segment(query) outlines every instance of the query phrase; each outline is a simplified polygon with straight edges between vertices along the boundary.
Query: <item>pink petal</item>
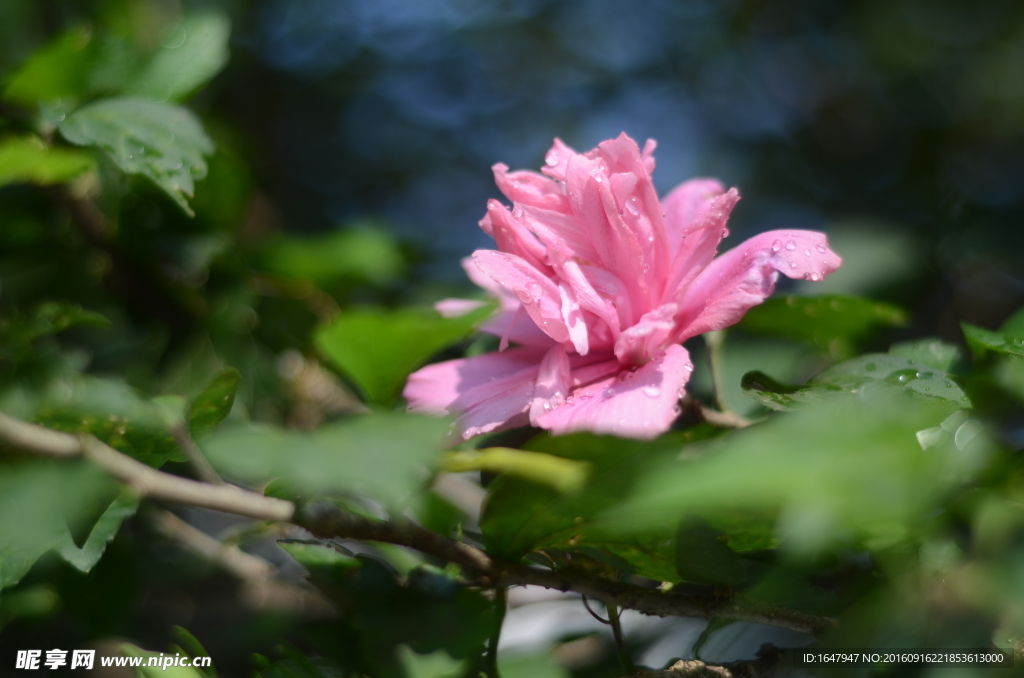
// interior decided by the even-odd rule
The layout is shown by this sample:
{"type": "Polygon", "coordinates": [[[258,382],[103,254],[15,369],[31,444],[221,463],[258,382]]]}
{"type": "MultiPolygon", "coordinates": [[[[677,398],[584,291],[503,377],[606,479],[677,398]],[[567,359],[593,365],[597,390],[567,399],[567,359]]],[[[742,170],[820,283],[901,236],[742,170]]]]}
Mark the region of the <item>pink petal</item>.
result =
{"type": "Polygon", "coordinates": [[[554,252],[553,264],[560,277],[571,289],[581,308],[591,312],[603,321],[609,330],[609,339],[614,339],[618,337],[620,329],[620,321],[614,304],[602,297],[588,279],[577,261],[559,252],[554,252]]]}
{"type": "Polygon", "coordinates": [[[681,244],[678,249],[663,294],[666,299],[682,304],[682,295],[689,295],[688,287],[697,276],[710,264],[716,253],[717,247],[726,231],[726,223],[731,212],[739,200],[739,193],[734,188],[716,198],[701,211],[685,230],[681,244]]]}
{"type": "Polygon", "coordinates": [[[491,219],[492,234],[500,251],[515,255],[523,259],[539,271],[546,272],[550,270],[545,262],[546,252],[544,245],[521,222],[517,216],[510,213],[508,209],[496,200],[489,200],[487,216],[491,219]]]}
{"type": "Polygon", "coordinates": [[[674,318],[678,310],[676,303],[670,303],[661,306],[641,317],[639,322],[623,331],[616,342],[614,350],[616,356],[623,365],[646,363],[649,358],[658,353],[671,341],[675,325],[674,318]]]}
{"type": "MultiPolygon", "coordinates": [[[[601,267],[611,272],[624,282],[634,310],[647,311],[650,304],[650,297],[644,265],[644,256],[636,235],[623,222],[602,166],[608,164],[602,159],[593,160],[583,156],[573,156],[569,161],[566,179],[566,189],[574,214],[581,222],[589,235],[601,267]]],[[[635,318],[628,318],[624,325],[632,324],[635,318]]]]}
{"type": "Polygon", "coordinates": [[[579,355],[586,355],[589,351],[589,334],[587,324],[580,306],[568,285],[561,281],[558,286],[562,307],[562,320],[568,330],[570,341],[579,355]]]}
{"type": "Polygon", "coordinates": [[[451,360],[426,366],[411,375],[403,392],[410,410],[440,415],[448,414],[453,403],[464,393],[498,378],[502,378],[537,366],[545,352],[527,347],[500,353],[490,353],[470,358],[451,360]]]}
{"type": "Polygon", "coordinates": [[[796,230],[768,231],[752,238],[714,260],[693,282],[686,291],[677,319],[678,341],[712,330],[723,328],[738,322],[749,308],[760,303],[773,292],[778,271],[789,277],[820,281],[840,266],[841,258],[828,248],[826,236],[819,232],[796,230]]]}
{"type": "Polygon", "coordinates": [[[553,339],[538,328],[531,318],[525,312],[521,304],[516,300],[516,311],[501,311],[479,327],[480,331],[503,338],[502,352],[509,342],[525,346],[533,346],[547,349],[554,343],[553,339]]]}
{"type": "Polygon", "coordinates": [[[671,254],[675,256],[691,224],[701,212],[708,208],[724,191],[723,186],[715,179],[697,178],[684,182],[671,191],[662,201],[662,208],[665,214],[665,221],[671,254]]]}
{"type": "Polygon", "coordinates": [[[566,145],[559,139],[555,137],[552,148],[545,154],[545,165],[541,171],[548,176],[556,180],[561,181],[565,181],[568,161],[572,157],[578,155],[574,150],[566,145]]]}
{"type": "Polygon", "coordinates": [[[585,230],[582,223],[572,214],[563,214],[549,210],[522,205],[523,222],[537,237],[547,247],[566,251],[575,257],[592,261],[597,260],[598,256],[592,245],[589,234],[585,230]]]}
{"type": "Polygon", "coordinates": [[[463,316],[484,306],[486,302],[475,300],[449,298],[440,301],[434,304],[434,308],[445,318],[451,318],[463,316]]]}
{"type": "Polygon", "coordinates": [[[563,403],[569,391],[570,371],[570,362],[563,345],[555,345],[547,352],[540,364],[533,394],[529,417],[531,422],[536,422],[539,417],[557,407],[563,403]]]}
{"type": "Polygon", "coordinates": [[[500,285],[513,291],[537,326],[559,343],[569,341],[569,333],[562,319],[562,307],[561,296],[556,285],[546,276],[523,259],[513,254],[489,250],[477,250],[473,255],[478,267],[500,285]]]}
{"type": "Polygon", "coordinates": [[[653,155],[658,143],[653,139],[648,138],[646,141],[642,153],[642,159],[645,168],[648,174],[653,174],[656,164],[653,155]]]}
{"type": "Polygon", "coordinates": [[[596,433],[648,439],[653,438],[667,430],[678,415],[677,404],[693,368],[687,352],[682,346],[673,344],[662,355],[640,368],[626,379],[610,378],[593,384],[574,393],[567,402],[539,418],[536,424],[557,434],[588,430],[596,433]]]}
{"type": "Polygon", "coordinates": [[[514,311],[519,308],[520,302],[513,292],[498,284],[478,267],[472,256],[461,259],[461,265],[467,276],[474,284],[483,289],[499,300],[502,310],[514,311]]]}
{"type": "Polygon", "coordinates": [[[508,166],[502,163],[497,163],[492,168],[497,186],[508,199],[513,202],[563,213],[569,213],[569,206],[561,185],[552,179],[535,172],[527,171],[521,171],[509,172],[508,166]]]}

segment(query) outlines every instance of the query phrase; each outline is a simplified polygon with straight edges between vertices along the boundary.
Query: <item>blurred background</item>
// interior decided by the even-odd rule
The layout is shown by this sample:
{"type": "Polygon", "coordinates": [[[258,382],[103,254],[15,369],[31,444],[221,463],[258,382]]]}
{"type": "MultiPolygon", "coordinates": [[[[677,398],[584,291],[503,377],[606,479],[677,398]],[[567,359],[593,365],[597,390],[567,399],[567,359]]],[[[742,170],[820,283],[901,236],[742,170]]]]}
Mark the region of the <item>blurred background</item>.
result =
{"type": "MultiPolygon", "coordinates": [[[[6,314],[45,298],[71,299],[110,318],[115,330],[75,329],[65,341],[93,374],[115,372],[137,387],[156,392],[192,392],[224,363],[244,368],[240,403],[255,417],[305,427],[358,406],[345,386],[311,361],[310,329],[340,306],[425,304],[469,289],[458,260],[491,241],[477,226],[488,198],[497,196],[489,166],[537,169],[556,135],[581,152],[623,131],[639,141],[657,139],[655,183],[662,194],[689,177],[713,175],[742,194],[725,247],[770,228],[824,229],[844,261],[843,269],[813,290],[864,295],[905,308],[910,323],[877,339],[881,347],[896,339],[932,335],[961,345],[960,320],[995,328],[1024,301],[1024,4],[1013,0],[442,0],[3,0],[0,4],[0,76],[7,85],[41,47],[76,29],[114,81],[132,68],[134,58],[174,46],[183,17],[213,10],[231,21],[227,67],[186,104],[199,115],[216,145],[208,177],[197,185],[192,220],[150,185],[100,174],[106,183],[100,204],[114,218],[120,247],[145,265],[172,304],[131,294],[137,280],[116,277],[117,257],[89,248],[37,188],[16,184],[0,188],[0,306],[6,314]]],[[[247,618],[206,564],[166,547],[133,541],[131,524],[85,586],[69,571],[53,579],[66,609],[79,610],[47,628],[18,625],[18,633],[61,639],[133,631],[158,645],[171,622],[187,624],[233,672],[245,673],[247,654],[276,638],[288,624],[272,614],[247,618]]],[[[823,360],[783,346],[742,353],[742,336],[727,372],[734,377],[774,361],[778,378],[804,377],[823,360]]],[[[6,101],[3,124],[21,130],[36,112],[6,101]]],[[[806,293],[808,283],[782,282],[782,289],[806,293]]],[[[735,390],[735,410],[754,408],[735,390]]],[[[226,527],[193,515],[209,532],[226,527]]]]}

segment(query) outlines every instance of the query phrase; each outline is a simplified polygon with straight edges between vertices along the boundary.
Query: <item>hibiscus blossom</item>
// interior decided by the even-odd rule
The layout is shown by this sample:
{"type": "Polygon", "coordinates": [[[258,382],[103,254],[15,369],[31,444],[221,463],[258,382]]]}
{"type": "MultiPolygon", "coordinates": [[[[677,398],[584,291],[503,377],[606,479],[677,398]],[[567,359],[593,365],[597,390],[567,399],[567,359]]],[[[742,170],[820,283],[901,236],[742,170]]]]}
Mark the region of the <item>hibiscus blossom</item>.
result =
{"type": "MultiPolygon", "coordinates": [[[[410,410],[456,415],[456,427],[463,437],[529,424],[560,434],[580,430],[647,439],[666,431],[679,413],[678,404],[693,368],[682,342],[698,334],[730,326],[772,293],[778,273],[817,282],[838,268],[842,260],[828,248],[825,234],[800,230],[777,230],[758,235],[716,258],[718,244],[728,233],[726,222],[739,197],[735,187],[727,191],[714,179],[694,179],[681,184],[659,202],[652,182],[654,141],[649,139],[642,150],[625,133],[581,155],[556,139],[541,174],[493,166],[497,186],[512,203],[512,210],[492,199],[479,226],[495,239],[498,250],[477,250],[463,265],[471,280],[501,300],[501,311],[481,329],[502,337],[499,352],[429,365],[411,375],[404,391],[410,410]]],[[[437,308],[445,315],[464,313],[481,302],[445,300],[437,308]]]]}

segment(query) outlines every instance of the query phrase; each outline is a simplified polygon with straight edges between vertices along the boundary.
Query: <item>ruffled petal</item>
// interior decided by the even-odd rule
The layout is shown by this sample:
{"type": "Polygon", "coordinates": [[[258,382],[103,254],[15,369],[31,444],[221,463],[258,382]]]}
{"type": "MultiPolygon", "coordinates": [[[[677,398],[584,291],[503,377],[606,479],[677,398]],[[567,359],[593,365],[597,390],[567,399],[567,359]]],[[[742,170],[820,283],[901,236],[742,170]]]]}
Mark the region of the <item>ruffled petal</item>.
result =
{"type": "Polygon", "coordinates": [[[540,364],[532,399],[529,416],[531,422],[536,422],[541,416],[562,404],[565,400],[570,388],[570,362],[563,346],[557,344],[547,352],[540,364]]]}
{"type": "Polygon", "coordinates": [[[519,215],[510,213],[506,207],[496,200],[489,200],[488,205],[488,211],[487,215],[490,219],[492,230],[492,234],[500,251],[515,255],[523,259],[539,271],[546,273],[550,270],[545,262],[546,252],[545,246],[520,222],[521,210],[519,215]]]}
{"type": "Polygon", "coordinates": [[[512,202],[536,207],[563,213],[569,213],[569,205],[561,185],[554,180],[536,172],[522,170],[510,172],[508,166],[502,163],[497,163],[492,168],[497,186],[502,193],[512,202]]]}
{"type": "Polygon", "coordinates": [[[548,348],[555,342],[551,337],[538,328],[531,318],[525,312],[517,300],[515,311],[501,311],[479,327],[480,331],[503,338],[503,347],[499,350],[504,350],[508,342],[524,346],[548,348]]]}
{"type": "Polygon", "coordinates": [[[545,165],[541,171],[548,176],[559,181],[564,181],[566,177],[567,165],[570,158],[574,156],[578,155],[574,150],[565,144],[559,139],[555,137],[552,148],[545,154],[545,165]]]}
{"type": "Polygon", "coordinates": [[[488,292],[499,301],[502,310],[515,312],[521,304],[513,292],[498,284],[478,267],[473,257],[469,256],[461,259],[461,265],[467,276],[474,284],[488,292]]]}
{"type": "Polygon", "coordinates": [[[691,225],[698,215],[709,207],[713,201],[726,191],[717,180],[708,178],[697,178],[684,182],[672,190],[662,201],[662,208],[665,215],[665,224],[669,243],[670,253],[675,257],[691,225]]]}
{"type": "Polygon", "coordinates": [[[538,327],[558,342],[565,342],[569,340],[569,332],[562,318],[562,303],[558,287],[546,276],[523,259],[513,254],[491,250],[477,250],[473,255],[478,267],[500,285],[514,292],[529,315],[538,327]]]}
{"type": "Polygon", "coordinates": [[[686,351],[681,345],[670,345],[664,354],[623,378],[613,376],[578,390],[565,403],[539,418],[536,424],[557,434],[584,431],[635,438],[650,439],[666,431],[678,415],[677,405],[692,370],[692,364],[686,351]]]}
{"type": "Polygon", "coordinates": [[[486,302],[475,300],[448,298],[435,303],[434,307],[442,317],[449,318],[453,318],[462,316],[472,312],[484,306],[486,302]]]}
{"type": "Polygon", "coordinates": [[[677,320],[678,333],[676,340],[681,341],[705,332],[729,326],[738,322],[749,308],[760,303],[772,293],[779,271],[789,277],[820,281],[840,266],[841,258],[828,248],[826,236],[819,232],[795,230],[769,231],[752,238],[714,260],[688,287],[677,320]]]}
{"type": "Polygon", "coordinates": [[[714,199],[691,221],[682,234],[682,241],[676,253],[670,274],[665,284],[663,296],[667,301],[673,300],[682,305],[682,297],[689,294],[688,287],[692,282],[714,259],[719,244],[726,232],[726,223],[739,198],[738,192],[734,188],[714,199]]]}
{"type": "Polygon", "coordinates": [[[536,368],[546,351],[529,348],[519,348],[500,353],[490,353],[470,358],[451,360],[429,365],[410,375],[403,393],[410,411],[422,412],[440,415],[453,413],[452,406],[461,396],[477,387],[522,371],[536,368]]]}
{"type": "Polygon", "coordinates": [[[614,352],[619,361],[626,365],[643,364],[652,356],[660,352],[671,340],[675,326],[674,319],[678,309],[676,304],[670,303],[661,306],[642,316],[639,322],[623,331],[616,342],[614,352]]]}

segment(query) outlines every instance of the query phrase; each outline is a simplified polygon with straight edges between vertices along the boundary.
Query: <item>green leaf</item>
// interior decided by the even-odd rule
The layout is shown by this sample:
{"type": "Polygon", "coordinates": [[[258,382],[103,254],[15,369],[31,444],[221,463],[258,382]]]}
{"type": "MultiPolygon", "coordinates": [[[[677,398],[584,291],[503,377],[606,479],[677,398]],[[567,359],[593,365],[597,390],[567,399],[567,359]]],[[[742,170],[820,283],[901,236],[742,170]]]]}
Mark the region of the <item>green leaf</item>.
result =
{"type": "Polygon", "coordinates": [[[814,545],[850,529],[870,543],[879,544],[906,538],[920,529],[935,498],[951,483],[959,482],[973,472],[986,450],[971,446],[966,438],[962,446],[946,444],[923,450],[915,434],[943,419],[946,408],[880,381],[864,385],[857,394],[838,400],[824,402],[795,413],[776,416],[763,423],[723,436],[700,450],[647,467],[635,483],[629,497],[611,507],[598,518],[626,535],[648,530],[650,525],[678,519],[681,515],[704,515],[724,510],[781,511],[778,532],[795,544],[814,545]]]}
{"type": "Polygon", "coordinates": [[[754,372],[746,374],[741,383],[745,393],[772,409],[784,411],[855,394],[867,384],[880,382],[896,389],[906,391],[916,397],[941,404],[950,413],[958,409],[971,407],[971,402],[964,392],[947,374],[937,369],[901,356],[877,353],[864,355],[835,365],[823,371],[810,380],[807,385],[799,387],[780,384],[762,373],[754,372]]]}
{"type": "Polygon", "coordinates": [[[588,464],[547,454],[499,447],[478,450],[447,453],[441,460],[441,469],[453,473],[472,471],[487,471],[495,473],[504,473],[548,486],[563,492],[577,488],[586,480],[589,470],[588,464]]]}
{"type": "Polygon", "coordinates": [[[134,515],[140,502],[134,492],[126,491],[112,502],[99,518],[82,547],[77,547],[68,532],[59,552],[64,559],[82,572],[89,572],[101,558],[108,544],[116,535],[124,520],[134,515]]]}
{"type": "Polygon", "coordinates": [[[169,460],[182,461],[186,460],[178,449],[168,428],[167,409],[162,403],[144,400],[134,389],[122,382],[81,375],[72,378],[55,380],[38,390],[10,389],[0,400],[0,410],[17,417],[55,429],[72,433],[86,433],[94,436],[117,450],[152,466],[159,467],[169,460]]]}
{"type": "Polygon", "coordinates": [[[127,93],[151,97],[161,101],[181,101],[198,89],[220,72],[227,63],[229,56],[228,43],[231,29],[228,17],[220,12],[208,12],[187,17],[166,35],[162,45],[138,75],[137,79],[124,88],[127,93]]]}
{"type": "Polygon", "coordinates": [[[408,678],[458,678],[465,673],[465,662],[455,660],[442,649],[426,655],[417,654],[407,646],[399,646],[399,657],[408,678]]]}
{"type": "Polygon", "coordinates": [[[547,548],[583,550],[594,558],[609,561],[601,553],[610,554],[618,567],[628,564],[635,572],[663,581],[677,581],[672,542],[676,520],[650,524],[645,532],[624,535],[598,517],[630,493],[634,482],[647,466],[666,456],[674,457],[697,432],[669,434],[651,442],[627,440],[583,434],[555,437],[539,435],[527,444],[526,449],[589,464],[591,472],[583,486],[568,492],[560,492],[550,487],[527,481],[506,473],[491,483],[481,525],[488,552],[502,559],[517,560],[529,552],[547,548]]]}
{"type": "Polygon", "coordinates": [[[95,326],[106,327],[110,325],[109,320],[100,314],[84,309],[77,305],[60,302],[46,302],[38,305],[29,315],[24,315],[15,309],[12,315],[0,321],[0,358],[18,362],[33,355],[33,342],[40,338],[57,333],[76,326],[95,326]]]}
{"type": "Polygon", "coordinates": [[[743,563],[739,557],[726,543],[727,536],[700,519],[681,521],[676,535],[675,554],[675,567],[684,581],[732,586],[740,584],[747,576],[743,563]]]}
{"type": "Polygon", "coordinates": [[[315,341],[327,359],[354,381],[362,391],[368,402],[390,407],[397,399],[408,375],[442,349],[466,337],[477,324],[488,317],[493,309],[488,306],[463,316],[454,318],[444,318],[432,310],[404,309],[390,312],[366,310],[354,310],[343,313],[329,324],[316,332],[315,341]]]}
{"type": "Polygon", "coordinates": [[[16,465],[0,465],[0,590],[15,585],[40,557],[49,551],[61,549],[70,536],[66,519],[83,511],[107,488],[107,479],[101,471],[87,463],[58,464],[40,463],[27,463],[16,465]]]}
{"type": "Polygon", "coordinates": [[[811,343],[838,359],[849,357],[857,343],[879,327],[906,326],[906,313],[895,306],[858,297],[834,294],[815,297],[788,296],[772,298],[748,310],[737,327],[749,333],[797,339],[811,343]]]}
{"type": "Polygon", "coordinates": [[[1024,356],[1024,332],[1020,335],[1013,334],[1003,331],[991,331],[963,322],[961,327],[968,345],[977,353],[984,353],[987,349],[1004,354],[1018,356],[1024,356]]]}
{"type": "Polygon", "coordinates": [[[889,354],[906,358],[912,362],[919,363],[943,372],[950,372],[953,367],[961,358],[960,350],[957,346],[946,343],[937,338],[926,338],[893,344],[889,349],[889,354]]]}
{"type": "Polygon", "coordinates": [[[556,661],[554,657],[547,653],[539,654],[518,654],[507,652],[501,652],[498,657],[498,669],[502,678],[571,678],[571,674],[556,661]]]}
{"type": "Polygon", "coordinates": [[[377,284],[383,284],[399,276],[405,268],[404,258],[394,239],[385,230],[369,228],[347,228],[318,236],[282,236],[268,246],[264,266],[271,271],[288,276],[309,278],[319,285],[327,285],[340,279],[349,279],[377,284]]]}
{"type": "Polygon", "coordinates": [[[80,108],[66,118],[58,127],[67,140],[77,145],[97,147],[107,152],[119,168],[127,174],[140,174],[146,176],[165,192],[189,215],[193,214],[186,200],[193,195],[195,181],[200,180],[206,175],[207,167],[204,156],[213,152],[213,146],[199,122],[187,109],[136,97],[105,98],[80,108]]]}
{"type": "Polygon", "coordinates": [[[448,431],[448,422],[431,417],[394,413],[380,413],[355,417],[308,432],[287,431],[269,426],[253,425],[212,431],[202,442],[202,447],[217,468],[229,475],[256,482],[276,476],[294,484],[299,489],[313,492],[331,490],[364,494],[390,505],[404,504],[421,489],[429,468],[435,463],[448,431]]]}
{"type": "Polygon", "coordinates": [[[188,419],[192,435],[199,436],[215,428],[231,411],[241,378],[241,374],[237,369],[229,367],[217,374],[211,382],[193,401],[189,409],[188,419]]]}
{"type": "Polygon", "coordinates": [[[42,141],[32,137],[26,138],[8,138],[0,143],[0,186],[12,183],[32,183],[47,185],[70,181],[95,168],[95,158],[88,152],[69,149],[48,148],[42,141]]]}
{"type": "Polygon", "coordinates": [[[87,28],[78,27],[67,31],[40,50],[10,77],[2,97],[26,108],[34,108],[39,101],[45,100],[52,105],[62,98],[71,98],[79,96],[85,91],[92,59],[90,48],[91,33],[87,28]]]}

